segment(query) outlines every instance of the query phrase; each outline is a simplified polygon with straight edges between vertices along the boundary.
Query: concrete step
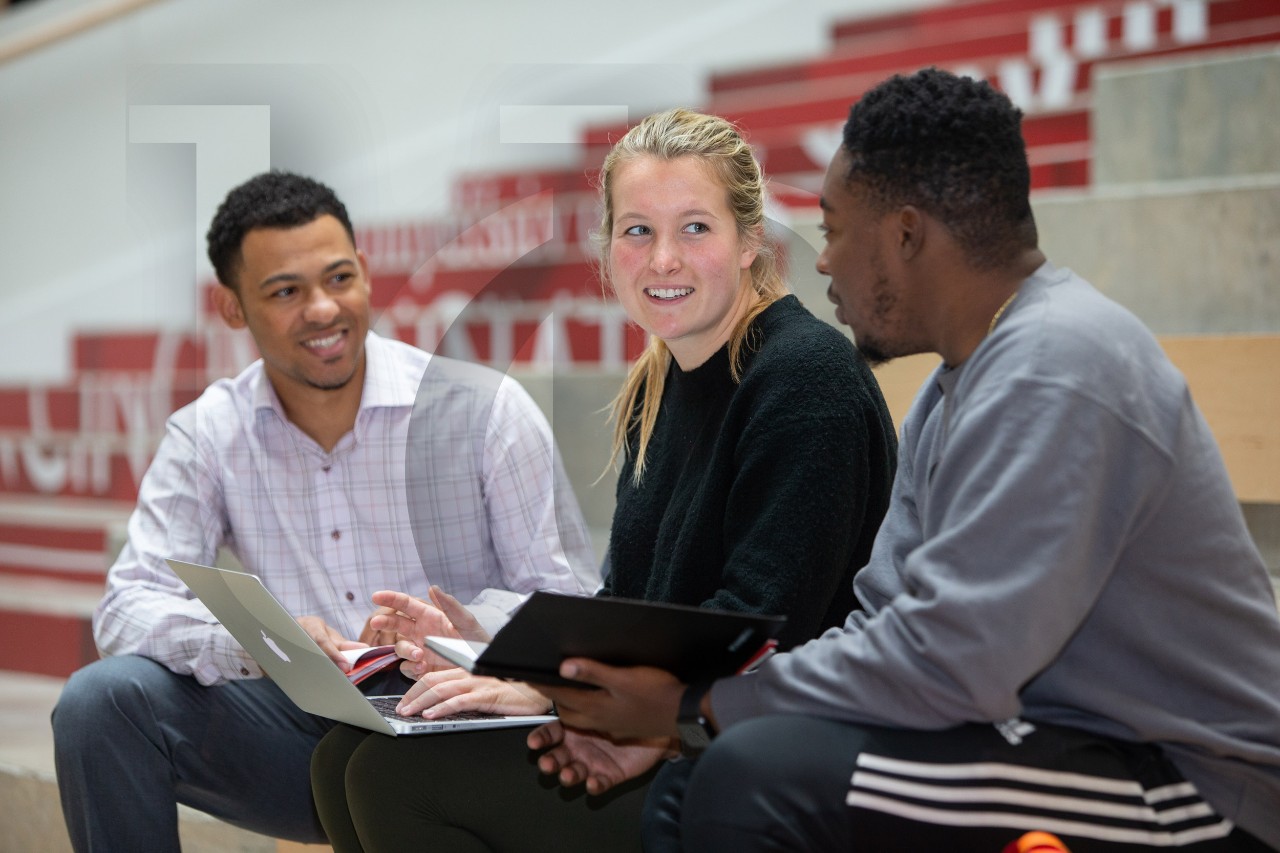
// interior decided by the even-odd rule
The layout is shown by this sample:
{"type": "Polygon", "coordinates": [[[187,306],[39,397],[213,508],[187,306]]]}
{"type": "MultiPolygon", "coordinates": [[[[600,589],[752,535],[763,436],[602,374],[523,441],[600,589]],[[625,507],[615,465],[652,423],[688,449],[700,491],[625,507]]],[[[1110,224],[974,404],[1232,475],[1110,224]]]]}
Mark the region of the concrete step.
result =
{"type": "Polygon", "coordinates": [[[0,575],[45,578],[51,577],[88,583],[99,582],[105,577],[107,548],[110,534],[105,525],[79,525],[11,524],[0,522],[0,575]]]}
{"type": "MultiPolygon", "coordinates": [[[[17,853],[68,853],[71,849],[63,821],[54,772],[52,734],[48,720],[64,682],[61,678],[0,671],[0,849],[17,853]]],[[[324,845],[301,845],[273,839],[239,829],[193,809],[180,807],[180,832],[184,853],[283,853],[289,851],[320,853],[331,848],[324,845]]]]}
{"type": "Polygon", "coordinates": [[[1107,69],[1096,78],[1093,127],[1095,141],[1095,183],[1101,186],[1280,174],[1280,124],[1258,105],[1280,103],[1280,46],[1272,44],[1255,49],[1123,65],[1107,69]]]}
{"type": "MultiPolygon", "coordinates": [[[[873,52],[917,40],[923,43],[937,40],[939,32],[953,38],[976,31],[999,31],[1015,26],[1029,27],[1034,20],[1050,18],[1071,30],[1069,43],[1077,49],[1082,40],[1078,30],[1085,29],[1096,37],[1096,22],[1089,21],[1107,10],[1095,0],[979,0],[967,2],[929,4],[914,10],[857,18],[837,24],[832,30],[834,51],[840,53],[873,52]]],[[[1139,0],[1124,4],[1131,19],[1114,23],[1105,34],[1111,37],[1139,41],[1153,33],[1168,32],[1172,29],[1193,33],[1199,24],[1222,25],[1273,14],[1273,0],[1198,0],[1175,4],[1139,0]]]]}
{"type": "Polygon", "coordinates": [[[126,523],[133,502],[95,503],[89,506],[47,497],[19,497],[12,494],[0,500],[0,577],[6,576],[57,579],[86,583],[102,583],[107,570],[111,543],[126,523]]]}
{"type": "Polygon", "coordinates": [[[1275,6],[1265,0],[1220,0],[1210,3],[1185,3],[1178,7],[1152,3],[1140,14],[1141,3],[1106,8],[1091,0],[1057,0],[1037,5],[1018,0],[1017,8],[991,3],[962,3],[930,8],[888,27],[854,35],[837,26],[832,51],[810,59],[713,75],[709,86],[713,99],[736,94],[764,93],[779,86],[807,84],[820,79],[873,71],[883,74],[934,64],[948,66],[981,63],[983,57],[1023,56],[1035,61],[1064,54],[1082,59],[1121,55],[1160,46],[1192,43],[1235,31],[1275,15],[1275,6]]]}

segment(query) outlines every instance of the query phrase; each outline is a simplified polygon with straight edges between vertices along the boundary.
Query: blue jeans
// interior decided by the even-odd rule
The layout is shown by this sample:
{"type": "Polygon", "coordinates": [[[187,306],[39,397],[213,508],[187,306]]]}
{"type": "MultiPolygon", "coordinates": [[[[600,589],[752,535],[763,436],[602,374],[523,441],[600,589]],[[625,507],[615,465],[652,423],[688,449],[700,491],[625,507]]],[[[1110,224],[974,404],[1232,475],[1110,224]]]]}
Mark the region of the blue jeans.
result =
{"type": "Polygon", "coordinates": [[[324,834],[313,806],[309,773],[312,748],[335,724],[301,711],[267,678],[206,687],[145,657],[123,656],[101,659],[72,674],[52,715],[56,769],[64,816],[75,851],[179,851],[177,803],[183,803],[252,832],[303,842],[323,842],[324,834]]]}

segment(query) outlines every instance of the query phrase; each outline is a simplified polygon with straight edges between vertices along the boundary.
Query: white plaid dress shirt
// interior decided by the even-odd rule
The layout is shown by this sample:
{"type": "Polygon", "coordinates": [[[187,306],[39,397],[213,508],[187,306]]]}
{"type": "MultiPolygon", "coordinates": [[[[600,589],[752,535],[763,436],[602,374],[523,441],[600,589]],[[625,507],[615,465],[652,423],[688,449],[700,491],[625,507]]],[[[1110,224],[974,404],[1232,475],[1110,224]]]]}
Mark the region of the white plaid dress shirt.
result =
{"type": "Polygon", "coordinates": [[[534,589],[589,593],[598,581],[588,534],[544,416],[520,385],[499,372],[435,356],[371,333],[367,337],[365,383],[355,426],[329,453],[288,421],[259,361],[233,379],[216,381],[194,402],[175,413],[141,485],[126,544],[108,575],[106,594],[94,614],[94,636],[103,654],[142,654],[205,684],[261,675],[261,670],[163,562],[166,557],[209,565],[223,545],[296,616],[315,615],[355,639],[373,610],[370,593],[387,588],[423,597],[434,582],[459,598],[492,630],[534,589]]]}

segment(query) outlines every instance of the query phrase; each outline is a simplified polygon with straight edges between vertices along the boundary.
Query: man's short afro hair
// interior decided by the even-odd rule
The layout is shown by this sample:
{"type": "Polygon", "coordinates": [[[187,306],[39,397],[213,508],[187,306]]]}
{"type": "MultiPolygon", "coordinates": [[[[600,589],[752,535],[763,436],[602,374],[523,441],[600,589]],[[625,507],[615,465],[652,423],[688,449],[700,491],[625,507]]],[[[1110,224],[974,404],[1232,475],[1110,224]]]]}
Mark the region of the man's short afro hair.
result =
{"type": "Polygon", "coordinates": [[[1030,173],[1020,126],[1022,114],[1007,97],[988,84],[930,67],[908,76],[897,75],[871,89],[852,107],[843,132],[843,146],[851,159],[847,178],[863,190],[868,201],[879,213],[906,204],[915,205],[944,223],[965,251],[970,263],[979,268],[999,266],[1036,243],[1035,225],[1029,201],[1030,173]]]}
{"type": "Polygon", "coordinates": [[[284,171],[274,170],[256,176],[231,190],[216,212],[207,234],[208,256],[220,282],[234,289],[241,260],[242,243],[247,233],[255,228],[286,228],[305,225],[324,215],[333,215],[342,225],[355,246],[355,236],[345,206],[328,186],[308,177],[284,171]]]}

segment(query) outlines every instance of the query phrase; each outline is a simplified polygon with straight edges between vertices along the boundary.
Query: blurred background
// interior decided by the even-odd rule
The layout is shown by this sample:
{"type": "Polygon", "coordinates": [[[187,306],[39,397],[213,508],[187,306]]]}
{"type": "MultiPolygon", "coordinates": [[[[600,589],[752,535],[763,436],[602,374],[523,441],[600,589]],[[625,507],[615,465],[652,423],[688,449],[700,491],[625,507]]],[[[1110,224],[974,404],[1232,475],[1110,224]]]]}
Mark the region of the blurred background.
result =
{"type": "MultiPolygon", "coordinates": [[[[307,173],[333,186],[346,203],[374,272],[375,328],[431,350],[492,365],[521,379],[549,415],[600,554],[605,550],[613,499],[603,407],[643,341],[595,276],[588,234],[599,218],[591,177],[608,145],[644,114],[678,105],[722,114],[741,124],[771,180],[771,219],[797,294],[816,314],[834,322],[816,260],[816,190],[851,102],[885,76],[932,64],[993,81],[1022,107],[1042,244],[1053,261],[1073,268],[1147,321],[1185,374],[1221,445],[1247,521],[1273,572],[1280,576],[1280,16],[1278,0],[805,0],[653,0],[640,6],[565,1],[464,3],[200,0],[27,0],[0,6],[0,375],[0,721],[19,731],[0,751],[0,850],[64,850],[44,721],[63,677],[95,656],[87,621],[165,417],[215,378],[233,374],[256,357],[248,337],[228,332],[211,312],[203,232],[228,189],[272,166],[307,173]]],[[[877,372],[899,419],[933,357],[895,361],[877,372]]],[[[191,815],[185,825],[190,849],[277,849],[191,815]]]]}

